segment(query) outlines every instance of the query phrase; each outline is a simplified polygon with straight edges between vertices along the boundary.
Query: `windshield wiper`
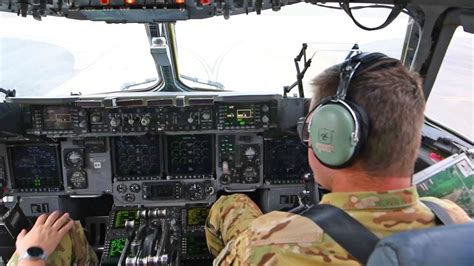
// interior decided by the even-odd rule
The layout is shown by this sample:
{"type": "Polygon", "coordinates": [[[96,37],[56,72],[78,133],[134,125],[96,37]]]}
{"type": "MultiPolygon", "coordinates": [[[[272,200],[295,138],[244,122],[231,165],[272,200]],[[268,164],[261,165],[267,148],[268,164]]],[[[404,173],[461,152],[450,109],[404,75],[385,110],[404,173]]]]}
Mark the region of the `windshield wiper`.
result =
{"type": "Polygon", "coordinates": [[[131,82],[125,83],[121,86],[120,90],[122,91],[133,90],[134,87],[143,86],[142,88],[141,89],[149,87],[151,84],[147,86],[144,86],[143,85],[151,83],[155,83],[157,80],[157,78],[155,77],[153,78],[148,78],[142,81],[138,82],[131,82]]]}
{"type": "Polygon", "coordinates": [[[200,84],[207,85],[213,87],[214,87],[220,90],[224,90],[225,88],[225,86],[221,83],[216,81],[206,80],[201,79],[192,77],[186,75],[180,74],[180,78],[190,81],[200,84]]]}

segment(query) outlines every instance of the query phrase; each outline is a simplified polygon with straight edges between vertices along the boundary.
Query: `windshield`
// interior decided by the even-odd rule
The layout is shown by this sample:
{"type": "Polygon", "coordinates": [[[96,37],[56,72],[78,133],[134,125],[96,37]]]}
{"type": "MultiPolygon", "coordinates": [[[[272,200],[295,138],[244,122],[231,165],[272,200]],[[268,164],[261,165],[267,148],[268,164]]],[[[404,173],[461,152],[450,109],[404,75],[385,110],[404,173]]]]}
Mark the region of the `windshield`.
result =
{"type": "MultiPolygon", "coordinates": [[[[222,89],[215,85],[204,86],[205,81],[222,84],[223,89],[244,92],[269,92],[282,94],[284,86],[296,82],[296,71],[293,59],[299,54],[303,43],[308,43],[307,58],[313,58],[312,64],[305,76],[305,96],[309,97],[311,92],[308,85],[312,78],[324,69],[343,60],[356,42],[364,52],[377,51],[385,53],[393,57],[400,58],[403,43],[409,19],[408,15],[402,14],[389,26],[382,30],[368,32],[358,28],[342,10],[329,9],[309,4],[301,3],[282,8],[279,12],[265,11],[260,15],[253,14],[233,16],[227,21],[222,17],[176,23],[176,35],[178,47],[178,63],[181,81],[190,87],[222,89]],[[188,78],[200,79],[200,84],[188,78]]],[[[355,16],[363,24],[369,26],[379,26],[385,19],[391,10],[378,8],[353,11],[355,16]]],[[[295,87],[290,95],[298,91],[295,87]]]]}
{"type": "Polygon", "coordinates": [[[430,95],[427,102],[426,111],[426,115],[430,118],[448,127],[474,141],[474,43],[474,35],[470,33],[465,32],[462,27],[458,27],[453,36],[443,61],[430,95]]]}
{"type": "Polygon", "coordinates": [[[36,21],[30,16],[26,18],[19,17],[15,14],[0,12],[0,87],[7,89],[15,89],[18,96],[66,96],[75,93],[87,94],[148,87],[156,84],[158,76],[153,59],[150,54],[149,45],[144,25],[139,24],[107,24],[103,22],[80,21],[54,17],[47,17],[40,21],[36,21]]]}

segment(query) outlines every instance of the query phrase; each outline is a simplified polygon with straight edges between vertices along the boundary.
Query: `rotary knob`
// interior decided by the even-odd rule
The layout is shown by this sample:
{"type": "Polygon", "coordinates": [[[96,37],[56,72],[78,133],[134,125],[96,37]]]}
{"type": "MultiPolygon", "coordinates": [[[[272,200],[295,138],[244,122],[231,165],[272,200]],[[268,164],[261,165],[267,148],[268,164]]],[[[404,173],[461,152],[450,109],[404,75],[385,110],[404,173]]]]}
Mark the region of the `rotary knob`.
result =
{"type": "Polygon", "coordinates": [[[125,193],[127,190],[127,186],[123,184],[121,184],[117,185],[117,188],[116,188],[119,193],[125,193]]]}
{"type": "Polygon", "coordinates": [[[267,106],[265,103],[262,107],[262,111],[264,112],[268,112],[269,110],[268,104],[267,106]]]}
{"type": "Polygon", "coordinates": [[[79,123],[79,127],[84,128],[88,127],[87,126],[87,121],[83,120],[79,123]]]}
{"type": "Polygon", "coordinates": [[[101,121],[101,116],[98,114],[93,114],[91,117],[92,122],[96,123],[101,121]]]}
{"type": "Polygon", "coordinates": [[[124,200],[128,202],[133,202],[135,200],[135,196],[133,194],[129,193],[128,193],[124,196],[124,200]]]}
{"type": "Polygon", "coordinates": [[[83,117],[87,115],[85,114],[87,114],[85,110],[80,110],[78,114],[79,114],[79,116],[83,117]]]}
{"type": "Polygon", "coordinates": [[[213,195],[215,191],[215,189],[211,186],[205,188],[207,189],[205,190],[208,195],[213,195]]]}
{"type": "Polygon", "coordinates": [[[220,180],[221,184],[226,185],[230,183],[230,175],[226,174],[225,174],[221,176],[220,180]]]}
{"type": "Polygon", "coordinates": [[[129,118],[127,122],[128,122],[129,125],[134,125],[135,121],[133,118],[129,118]]]}
{"type": "Polygon", "coordinates": [[[149,116],[144,116],[141,120],[141,122],[142,126],[146,126],[150,124],[151,121],[149,116]]]}
{"type": "Polygon", "coordinates": [[[130,185],[130,191],[136,193],[138,193],[140,190],[141,189],[139,184],[135,183],[134,183],[130,185]]]}
{"type": "Polygon", "coordinates": [[[116,117],[112,117],[110,121],[110,125],[113,127],[118,127],[121,123],[121,119],[116,117]]]}
{"type": "Polygon", "coordinates": [[[209,120],[211,117],[210,113],[206,113],[208,112],[202,114],[203,121],[204,120],[209,120]]]}
{"type": "Polygon", "coordinates": [[[263,123],[268,123],[269,121],[269,120],[268,116],[264,115],[261,120],[262,120],[263,123]]]}

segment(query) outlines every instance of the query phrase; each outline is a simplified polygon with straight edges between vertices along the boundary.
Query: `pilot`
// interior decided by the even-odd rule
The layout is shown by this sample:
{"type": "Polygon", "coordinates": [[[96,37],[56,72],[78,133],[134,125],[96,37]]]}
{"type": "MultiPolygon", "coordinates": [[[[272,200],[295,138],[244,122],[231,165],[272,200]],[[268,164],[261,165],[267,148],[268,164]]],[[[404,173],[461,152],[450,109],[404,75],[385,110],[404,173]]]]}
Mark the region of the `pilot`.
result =
{"type": "Polygon", "coordinates": [[[61,215],[58,210],[48,215],[44,214],[39,216],[30,231],[23,229],[17,237],[16,244],[16,251],[10,259],[7,265],[22,265],[26,266],[49,265],[53,266],[74,265],[98,265],[98,260],[97,256],[88,243],[80,222],[71,220],[68,213],[61,215]],[[37,248],[41,249],[39,252],[37,248]]]}
{"type": "MultiPolygon", "coordinates": [[[[406,230],[427,228],[435,226],[435,217],[428,207],[422,203],[411,180],[420,143],[425,104],[420,77],[415,73],[409,72],[400,61],[378,53],[368,54],[359,54],[338,65],[328,68],[315,78],[312,83],[314,91],[309,111],[300,137],[308,144],[308,159],[317,183],[331,192],[323,196],[320,202],[338,207],[348,213],[380,238],[406,230]]],[[[278,211],[263,214],[257,205],[243,193],[220,197],[211,208],[205,227],[208,248],[215,256],[214,265],[317,265],[321,264],[348,265],[359,265],[358,261],[330,237],[310,219],[296,214],[278,211]]],[[[429,197],[423,199],[435,202],[447,211],[456,224],[472,221],[463,210],[452,202],[429,197]]]]}

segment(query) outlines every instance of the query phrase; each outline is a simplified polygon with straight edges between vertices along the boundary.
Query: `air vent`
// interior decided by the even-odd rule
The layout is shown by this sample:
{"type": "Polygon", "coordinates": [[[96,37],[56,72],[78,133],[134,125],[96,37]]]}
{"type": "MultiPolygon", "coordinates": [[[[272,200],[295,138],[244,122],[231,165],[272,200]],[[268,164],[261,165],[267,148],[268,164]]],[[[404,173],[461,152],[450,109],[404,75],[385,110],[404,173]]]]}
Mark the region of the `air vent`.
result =
{"type": "Polygon", "coordinates": [[[144,101],[141,99],[128,99],[126,100],[117,100],[116,102],[116,106],[119,107],[127,107],[138,106],[142,106],[144,105],[144,101]]]}
{"type": "Polygon", "coordinates": [[[101,101],[76,101],[76,106],[84,108],[94,108],[101,107],[102,103],[101,101]]]}
{"type": "Polygon", "coordinates": [[[148,102],[148,106],[173,106],[173,100],[171,99],[159,99],[157,100],[149,100],[148,102]]]}
{"type": "Polygon", "coordinates": [[[191,105],[213,105],[214,103],[213,99],[211,98],[191,98],[188,100],[188,104],[191,105]]]}

